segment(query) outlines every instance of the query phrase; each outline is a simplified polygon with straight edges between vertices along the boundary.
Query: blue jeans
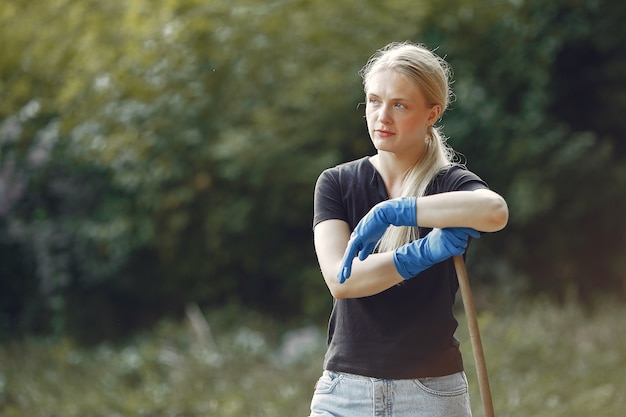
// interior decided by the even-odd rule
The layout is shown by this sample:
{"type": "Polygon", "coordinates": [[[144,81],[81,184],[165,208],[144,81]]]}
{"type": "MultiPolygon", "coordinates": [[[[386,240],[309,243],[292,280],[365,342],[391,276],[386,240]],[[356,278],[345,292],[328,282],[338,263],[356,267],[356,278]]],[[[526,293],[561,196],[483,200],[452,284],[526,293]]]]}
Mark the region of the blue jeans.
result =
{"type": "Polygon", "coordinates": [[[463,372],[441,377],[427,378],[411,380],[387,380],[329,371],[324,371],[317,383],[311,403],[311,413],[309,417],[454,417],[471,417],[467,379],[463,372]]]}

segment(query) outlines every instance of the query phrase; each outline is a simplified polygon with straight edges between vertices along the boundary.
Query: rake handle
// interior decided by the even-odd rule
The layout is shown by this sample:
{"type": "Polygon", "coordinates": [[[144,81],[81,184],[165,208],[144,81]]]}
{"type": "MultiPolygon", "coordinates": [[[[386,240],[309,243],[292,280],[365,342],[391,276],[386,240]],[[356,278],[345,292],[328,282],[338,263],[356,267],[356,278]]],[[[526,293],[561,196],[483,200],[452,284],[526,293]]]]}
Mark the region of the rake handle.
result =
{"type": "Polygon", "coordinates": [[[485,417],[495,417],[486,365],[474,302],[466,267],[462,256],[454,256],[454,263],[457,275],[468,326],[470,339],[472,347],[480,393],[485,417]]]}

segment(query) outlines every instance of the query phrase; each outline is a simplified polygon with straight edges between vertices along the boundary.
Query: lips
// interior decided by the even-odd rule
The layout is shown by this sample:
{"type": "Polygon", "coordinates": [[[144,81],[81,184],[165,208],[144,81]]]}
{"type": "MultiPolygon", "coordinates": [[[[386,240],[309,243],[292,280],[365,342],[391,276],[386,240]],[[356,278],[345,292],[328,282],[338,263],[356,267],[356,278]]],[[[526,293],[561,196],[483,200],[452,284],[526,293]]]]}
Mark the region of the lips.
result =
{"type": "Polygon", "coordinates": [[[395,133],[394,132],[382,129],[376,129],[375,131],[378,136],[381,137],[390,137],[395,135],[395,133]]]}

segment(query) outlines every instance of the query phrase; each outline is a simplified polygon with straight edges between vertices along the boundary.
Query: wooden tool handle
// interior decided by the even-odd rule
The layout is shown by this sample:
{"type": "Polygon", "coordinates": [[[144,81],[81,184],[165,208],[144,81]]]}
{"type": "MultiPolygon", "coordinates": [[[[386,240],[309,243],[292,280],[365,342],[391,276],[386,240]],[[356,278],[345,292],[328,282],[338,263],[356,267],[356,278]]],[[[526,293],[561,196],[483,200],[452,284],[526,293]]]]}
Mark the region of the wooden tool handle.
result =
{"type": "Polygon", "coordinates": [[[471,290],[468,276],[464,260],[462,256],[454,256],[454,262],[469,330],[469,334],[475,363],[480,393],[485,417],[495,417],[486,365],[474,302],[471,290]]]}

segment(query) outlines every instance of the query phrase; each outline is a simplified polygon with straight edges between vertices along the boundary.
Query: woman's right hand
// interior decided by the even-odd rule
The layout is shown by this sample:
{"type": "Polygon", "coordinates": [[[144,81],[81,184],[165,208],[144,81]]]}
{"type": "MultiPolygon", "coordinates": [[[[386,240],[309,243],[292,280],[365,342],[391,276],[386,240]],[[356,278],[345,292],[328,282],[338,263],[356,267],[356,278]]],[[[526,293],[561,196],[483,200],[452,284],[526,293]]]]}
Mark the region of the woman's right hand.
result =
{"type": "Polygon", "coordinates": [[[340,283],[342,283],[350,276],[353,259],[358,256],[360,260],[366,259],[374,250],[376,245],[387,229],[389,225],[402,226],[417,226],[416,211],[417,199],[414,197],[403,197],[384,201],[374,206],[359,222],[352,233],[349,240],[338,276],[340,283]]]}

